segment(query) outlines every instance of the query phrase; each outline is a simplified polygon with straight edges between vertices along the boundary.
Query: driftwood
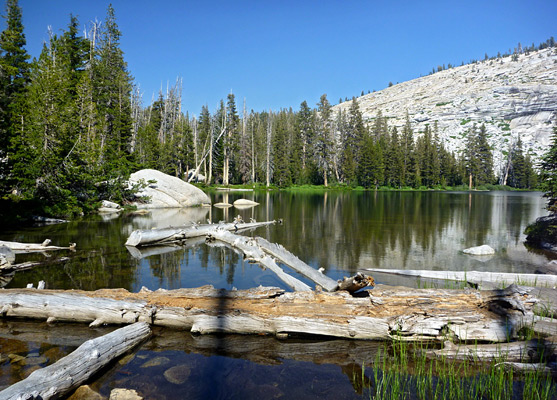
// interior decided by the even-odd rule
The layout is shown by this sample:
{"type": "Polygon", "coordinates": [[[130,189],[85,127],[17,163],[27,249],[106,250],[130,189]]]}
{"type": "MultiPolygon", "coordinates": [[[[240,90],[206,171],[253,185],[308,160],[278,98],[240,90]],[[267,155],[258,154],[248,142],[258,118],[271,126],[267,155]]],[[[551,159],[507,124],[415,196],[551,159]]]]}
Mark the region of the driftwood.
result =
{"type": "Polygon", "coordinates": [[[33,372],[30,376],[0,392],[0,398],[5,400],[26,399],[43,399],[60,398],[78,387],[111,361],[128,351],[149,337],[150,329],[147,323],[135,323],[98,338],[87,341],[73,352],[52,365],[33,372]]]}
{"type": "Polygon", "coordinates": [[[447,358],[459,360],[486,361],[525,362],[532,363],[540,361],[541,358],[551,354],[552,350],[548,349],[544,341],[532,340],[528,341],[523,341],[507,343],[489,344],[480,345],[476,344],[472,345],[454,345],[449,341],[445,342],[443,349],[427,350],[426,353],[428,357],[441,358],[447,358]]]}
{"type": "Polygon", "coordinates": [[[68,261],[71,259],[68,257],[62,257],[56,259],[32,262],[33,261],[15,264],[6,264],[0,267],[0,274],[2,274],[19,271],[30,269],[38,266],[42,266],[54,264],[68,261]]]}
{"type": "Polygon", "coordinates": [[[231,231],[242,231],[268,225],[275,224],[277,221],[257,222],[251,222],[247,223],[242,221],[238,221],[231,223],[207,224],[194,225],[187,227],[171,227],[162,229],[140,230],[136,230],[131,233],[126,242],[126,246],[147,246],[182,242],[187,239],[204,236],[215,230],[215,228],[231,231]]]}
{"type": "Polygon", "coordinates": [[[12,289],[0,291],[0,316],[31,318],[50,321],[86,322],[93,326],[105,324],[124,324],[142,321],[158,326],[181,328],[196,333],[230,333],[275,335],[283,337],[293,334],[314,335],[358,339],[383,339],[396,338],[410,341],[423,340],[444,341],[448,336],[457,341],[478,341],[503,342],[515,337],[522,326],[530,324],[533,318],[532,308],[537,300],[516,286],[493,291],[393,288],[380,285],[366,297],[354,297],[343,291],[331,293],[315,291],[287,293],[277,288],[263,288],[229,291],[207,287],[166,291],[130,293],[122,289],[100,290],[95,292],[12,289]]]}
{"type": "Polygon", "coordinates": [[[311,291],[311,289],[308,285],[286,273],[280,266],[278,266],[274,259],[263,252],[258,246],[254,245],[253,239],[247,237],[235,235],[225,230],[214,230],[206,236],[209,243],[215,240],[218,240],[225,243],[233,248],[241,251],[250,262],[256,262],[274,272],[278,278],[295,291],[311,291]]]}
{"type": "Polygon", "coordinates": [[[46,239],[43,243],[39,244],[31,243],[24,243],[4,241],[0,241],[0,246],[4,246],[10,249],[15,253],[20,253],[37,252],[59,250],[74,250],[76,246],[75,243],[70,244],[68,247],[50,246],[51,239],[46,239]]]}
{"type": "Polygon", "coordinates": [[[280,245],[271,243],[260,237],[255,237],[255,244],[261,248],[264,252],[280,261],[281,262],[314,282],[325,290],[331,292],[337,290],[338,282],[330,278],[306,264],[293,254],[280,245]]]}
{"type": "Polygon", "coordinates": [[[387,269],[367,268],[366,271],[420,278],[432,279],[451,280],[469,282],[478,285],[487,282],[505,286],[516,284],[527,286],[534,286],[553,287],[557,285],[557,275],[528,274],[508,273],[468,271],[445,271],[423,270],[409,270],[387,269]]]}

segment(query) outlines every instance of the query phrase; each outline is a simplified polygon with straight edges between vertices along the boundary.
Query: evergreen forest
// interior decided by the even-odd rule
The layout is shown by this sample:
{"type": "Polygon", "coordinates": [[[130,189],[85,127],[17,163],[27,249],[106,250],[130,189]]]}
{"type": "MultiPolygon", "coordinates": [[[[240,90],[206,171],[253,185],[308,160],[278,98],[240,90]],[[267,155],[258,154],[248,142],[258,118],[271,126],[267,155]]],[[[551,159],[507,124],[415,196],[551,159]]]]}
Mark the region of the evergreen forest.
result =
{"type": "MultiPolygon", "coordinates": [[[[38,58],[32,59],[25,49],[26,42],[21,10],[17,0],[7,0],[5,12],[6,27],[0,36],[0,188],[3,214],[22,208],[34,210],[53,216],[73,216],[93,210],[100,200],[107,199],[124,203],[133,196],[133,190],[124,183],[131,172],[150,167],[194,182],[223,185],[238,184],[283,188],[298,185],[322,185],[326,187],[415,189],[459,187],[487,188],[498,181],[499,171],[495,171],[484,125],[476,125],[466,132],[466,151],[458,155],[447,150],[439,136],[437,125],[427,126],[424,132],[415,132],[408,116],[403,129],[391,127],[379,109],[372,120],[365,122],[355,97],[347,112],[335,112],[325,93],[314,106],[303,101],[297,109],[258,111],[246,109],[246,100],[240,101],[230,92],[213,110],[206,104],[196,117],[181,109],[182,83],[180,78],[146,106],[128,68],[120,44],[121,35],[113,7],[109,6],[104,21],[89,23],[86,35],[78,34],[79,19],[70,15],[67,27],[59,34],[51,33],[38,58]]],[[[537,174],[519,139],[508,157],[505,169],[509,186],[522,189],[537,187],[537,174]]]]}

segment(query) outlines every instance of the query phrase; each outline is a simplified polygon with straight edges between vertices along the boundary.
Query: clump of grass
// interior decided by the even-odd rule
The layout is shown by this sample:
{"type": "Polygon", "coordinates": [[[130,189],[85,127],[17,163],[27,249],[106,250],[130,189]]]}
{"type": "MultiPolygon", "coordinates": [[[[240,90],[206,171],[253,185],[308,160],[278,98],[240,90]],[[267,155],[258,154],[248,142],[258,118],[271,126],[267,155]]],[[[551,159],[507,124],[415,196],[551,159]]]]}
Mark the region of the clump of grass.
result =
{"type": "Polygon", "coordinates": [[[503,353],[497,360],[482,363],[472,359],[458,361],[444,356],[430,360],[425,352],[432,346],[426,343],[410,344],[401,337],[384,345],[376,354],[371,370],[371,376],[367,377],[364,364],[361,373],[361,381],[363,386],[367,385],[366,392],[370,399],[378,400],[411,399],[533,399],[548,399],[557,397],[557,388],[555,382],[541,371],[530,371],[518,374],[504,368],[501,363],[506,359],[503,353]]]}

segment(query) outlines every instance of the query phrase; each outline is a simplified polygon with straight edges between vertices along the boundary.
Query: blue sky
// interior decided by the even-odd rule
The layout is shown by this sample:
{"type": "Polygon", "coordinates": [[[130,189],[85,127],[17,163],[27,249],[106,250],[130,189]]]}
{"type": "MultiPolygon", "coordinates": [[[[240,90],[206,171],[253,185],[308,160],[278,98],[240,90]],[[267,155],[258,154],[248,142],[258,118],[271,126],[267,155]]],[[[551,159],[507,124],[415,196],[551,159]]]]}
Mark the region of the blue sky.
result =
{"type": "MultiPolygon", "coordinates": [[[[232,90],[240,108],[245,97],[248,110],[256,110],[288,108],[298,109],[301,102],[305,100],[314,107],[322,93],[326,93],[333,105],[343,98],[385,88],[389,82],[397,83],[426,75],[436,66],[450,63],[454,65],[513,49],[520,42],[524,45],[538,44],[552,36],[557,37],[557,0],[455,1],[357,1],[353,0],[335,1],[245,1],[113,0],[118,27],[122,30],[121,46],[130,71],[141,88],[145,105],[150,103],[152,96],[179,77],[183,78],[183,110],[197,115],[205,103],[212,112],[232,90]]],[[[90,20],[104,20],[109,0],[20,0],[28,52],[34,57],[39,55],[50,24],[55,33],[67,27],[70,13],[76,15],[84,28],[90,20]]]]}

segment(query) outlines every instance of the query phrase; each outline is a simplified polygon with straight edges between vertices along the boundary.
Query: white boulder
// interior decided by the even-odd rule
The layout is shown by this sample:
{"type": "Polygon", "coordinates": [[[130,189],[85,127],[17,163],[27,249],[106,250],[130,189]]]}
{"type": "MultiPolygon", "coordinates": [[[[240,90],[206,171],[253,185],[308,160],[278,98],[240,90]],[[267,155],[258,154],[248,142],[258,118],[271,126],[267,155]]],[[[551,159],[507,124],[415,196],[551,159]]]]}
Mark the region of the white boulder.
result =
{"type": "Polygon", "coordinates": [[[256,202],[251,200],[245,199],[238,199],[233,203],[236,208],[241,207],[251,207],[259,205],[260,204],[256,202]]]}
{"type": "Polygon", "coordinates": [[[103,200],[101,206],[98,211],[100,212],[98,213],[116,213],[122,211],[120,205],[116,203],[107,200],[103,200]]]}
{"type": "Polygon", "coordinates": [[[495,254],[495,250],[491,247],[488,245],[483,245],[479,246],[473,247],[463,250],[463,253],[473,255],[479,256],[486,255],[491,255],[495,254]]]}
{"type": "Polygon", "coordinates": [[[137,203],[136,206],[141,209],[148,208],[175,208],[197,206],[211,203],[210,198],[200,189],[180,179],[153,169],[144,169],[130,175],[129,184],[132,185],[143,182],[148,185],[138,192],[136,196],[143,197],[148,196],[151,199],[146,203],[137,203]]]}

